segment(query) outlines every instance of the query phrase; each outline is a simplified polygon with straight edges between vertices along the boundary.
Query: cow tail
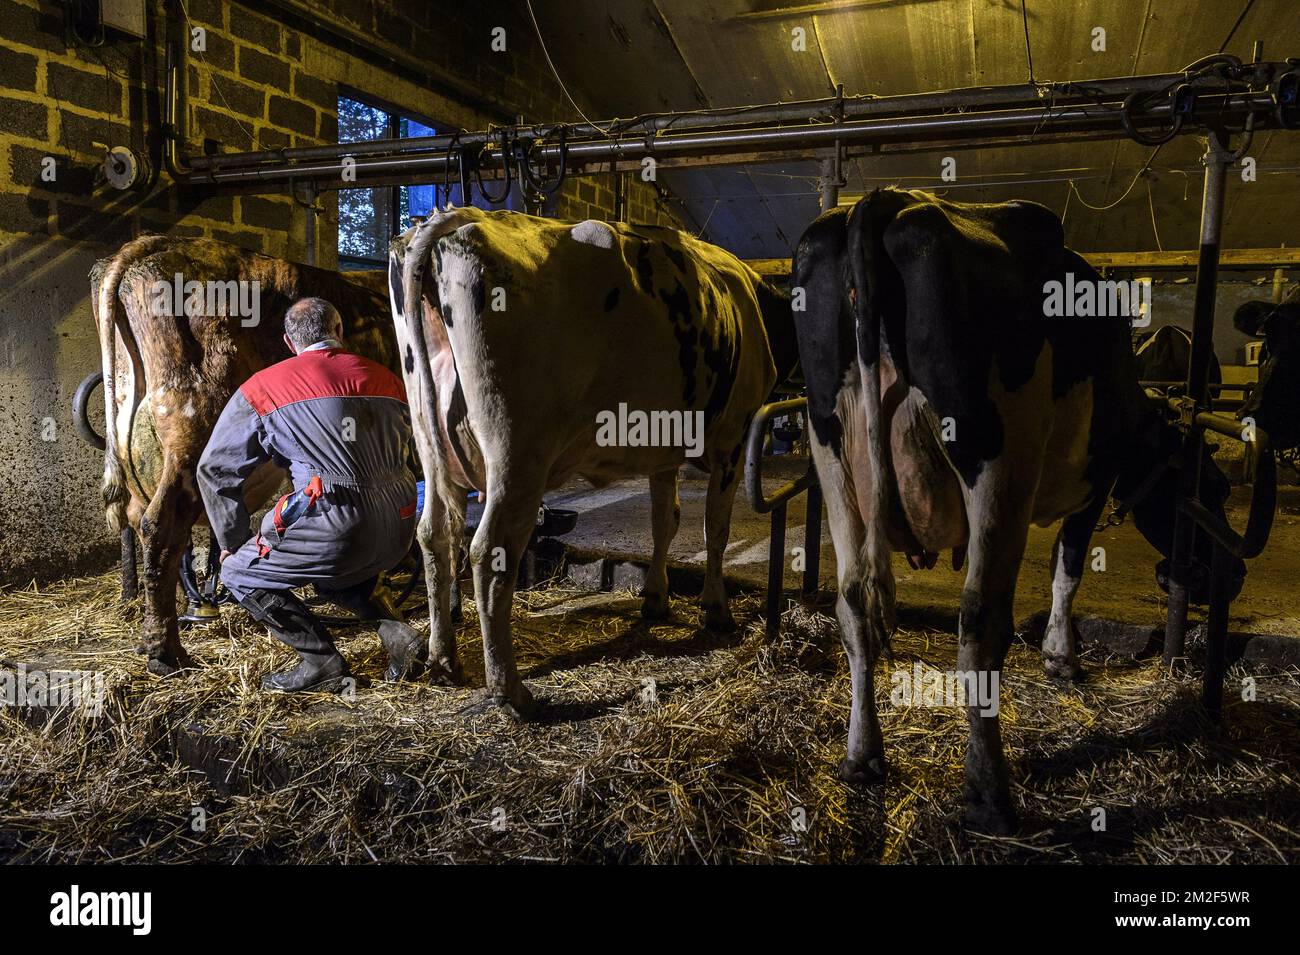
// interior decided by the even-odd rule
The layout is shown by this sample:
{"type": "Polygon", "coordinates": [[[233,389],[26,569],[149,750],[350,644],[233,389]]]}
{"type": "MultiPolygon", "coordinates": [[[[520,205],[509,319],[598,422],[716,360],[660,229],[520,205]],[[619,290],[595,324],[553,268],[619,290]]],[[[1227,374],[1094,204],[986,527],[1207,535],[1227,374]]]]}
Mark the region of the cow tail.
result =
{"type": "Polygon", "coordinates": [[[120,255],[97,262],[91,272],[92,289],[91,302],[101,349],[102,382],[105,414],[104,450],[105,458],[101,491],[107,525],[118,533],[127,526],[126,506],[128,494],[122,463],[118,455],[116,383],[116,351],[118,328],[127,325],[122,321],[117,293],[124,265],[120,255]]]}
{"type": "Polygon", "coordinates": [[[865,535],[858,559],[858,573],[863,585],[861,601],[868,618],[868,631],[877,649],[887,649],[895,624],[894,586],[886,524],[890,503],[890,467],[882,416],[881,383],[881,317],[879,309],[879,284],[875,260],[879,252],[875,211],[871,197],[857,204],[849,219],[847,249],[850,285],[854,292],[854,318],[868,451],[869,513],[864,515],[865,535]]]}
{"type": "MultiPolygon", "coordinates": [[[[413,354],[413,366],[408,374],[409,398],[420,405],[429,417],[427,443],[432,450],[432,461],[421,461],[425,470],[426,498],[436,492],[443,501],[451,502],[459,492],[451,478],[452,472],[438,427],[439,401],[435,386],[423,324],[423,311],[420,304],[427,272],[433,268],[432,251],[438,239],[474,218],[466,213],[474,210],[453,209],[446,212],[436,211],[411,232],[395,241],[390,251],[390,283],[396,281],[400,268],[401,284],[401,316],[396,295],[393,301],[394,319],[403,323],[408,344],[413,354]]],[[[451,516],[444,507],[444,521],[451,516]]],[[[450,533],[449,524],[440,533],[450,533]]],[[[436,289],[436,281],[429,286],[436,289]]]]}
{"type": "MultiPolygon", "coordinates": [[[[101,491],[108,525],[113,531],[121,531],[128,526],[126,507],[129,495],[117,432],[116,361],[118,340],[120,335],[131,370],[133,383],[143,372],[135,361],[138,353],[133,331],[124,315],[119,295],[121,283],[128,267],[140,258],[165,246],[170,240],[160,235],[144,235],[126,244],[114,256],[97,261],[91,271],[91,303],[101,350],[105,415],[105,466],[101,491]]],[[[126,399],[133,404],[136,400],[134,387],[126,399]]],[[[133,420],[133,409],[127,408],[128,416],[128,420],[133,420]]]]}

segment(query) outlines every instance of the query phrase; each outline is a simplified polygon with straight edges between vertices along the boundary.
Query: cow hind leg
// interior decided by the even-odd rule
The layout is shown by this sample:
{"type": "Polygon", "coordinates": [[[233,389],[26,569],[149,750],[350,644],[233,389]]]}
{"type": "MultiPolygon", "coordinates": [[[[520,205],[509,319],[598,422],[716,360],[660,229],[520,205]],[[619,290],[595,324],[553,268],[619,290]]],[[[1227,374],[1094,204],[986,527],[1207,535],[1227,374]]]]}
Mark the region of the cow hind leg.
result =
{"type": "Polygon", "coordinates": [[[678,489],[678,470],[674,468],[649,476],[652,510],[653,556],[643,591],[642,615],[647,619],[660,620],[669,616],[670,609],[668,591],[667,561],[668,551],[680,525],[681,510],[678,489]]]}
{"type": "Polygon", "coordinates": [[[435,488],[427,487],[425,505],[416,531],[424,562],[430,616],[428,666],[432,682],[443,685],[457,685],[463,682],[463,670],[458,653],[456,628],[459,596],[455,578],[459,562],[460,541],[463,534],[464,510],[445,504],[435,488]]]}
{"type": "Polygon", "coordinates": [[[968,574],[960,601],[958,670],[966,682],[966,709],[970,732],[965,764],[967,821],[973,829],[1003,835],[1015,832],[1017,821],[1010,794],[1010,774],[1003,750],[998,715],[998,703],[1002,666],[1013,635],[1013,609],[1016,579],[1027,539],[1029,519],[1027,502],[1032,500],[1033,482],[1024,480],[1014,467],[998,460],[985,468],[971,494],[969,504],[971,531],[968,574]]]}
{"type": "Polygon", "coordinates": [[[706,497],[705,519],[706,571],[701,601],[705,614],[706,629],[716,633],[728,633],[734,631],[736,626],[729,607],[723,574],[723,559],[728,542],[732,508],[738,484],[736,465],[730,459],[714,461],[710,469],[710,479],[706,497]]]}
{"type": "Polygon", "coordinates": [[[521,719],[530,717],[534,709],[533,699],[518,674],[513,646],[510,617],[519,564],[536,524],[536,515],[542,499],[544,480],[496,480],[489,474],[487,503],[470,549],[476,601],[483,641],[487,699],[521,719]]]}
{"type": "Polygon", "coordinates": [[[182,555],[189,542],[191,528],[201,512],[201,503],[186,470],[169,459],[165,464],[158,488],[140,520],[140,531],[143,559],[142,581],[145,599],[142,640],[149,671],[159,675],[166,675],[195,665],[180,643],[176,605],[176,593],[182,555]]]}
{"type": "Polygon", "coordinates": [[[864,525],[856,509],[852,489],[847,485],[843,469],[831,450],[813,441],[813,452],[827,507],[828,522],[837,558],[838,588],[836,611],[841,640],[849,664],[852,694],[846,755],[839,765],[839,778],[852,785],[866,785],[882,782],[887,774],[883,740],[875,704],[874,671],[881,646],[879,634],[873,635],[862,599],[865,570],[860,560],[865,533],[864,525]]]}
{"type": "Polygon", "coordinates": [[[1052,582],[1052,608],[1042,644],[1043,669],[1049,676],[1068,681],[1081,681],[1085,675],[1076,653],[1076,641],[1072,613],[1073,602],[1081,580],[1091,537],[1098,517],[1105,504],[1105,495],[1100,495],[1082,511],[1068,517],[1063,522],[1053,549],[1051,570],[1052,582]]]}

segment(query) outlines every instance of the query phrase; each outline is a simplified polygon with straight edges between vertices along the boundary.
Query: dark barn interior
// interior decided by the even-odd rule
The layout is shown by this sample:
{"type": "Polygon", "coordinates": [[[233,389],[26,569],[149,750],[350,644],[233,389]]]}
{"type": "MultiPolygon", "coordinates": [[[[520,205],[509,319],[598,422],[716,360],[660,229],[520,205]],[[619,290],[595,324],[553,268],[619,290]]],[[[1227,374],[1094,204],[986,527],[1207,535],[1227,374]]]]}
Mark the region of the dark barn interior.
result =
{"type": "Polygon", "coordinates": [[[0,0],[0,861],[16,863],[740,862],[1269,864],[1300,861],[1300,481],[1300,250],[1300,11],[1292,0],[487,0],[0,0]],[[314,544],[335,569],[264,583],[303,518],[340,521],[387,480],[418,482],[418,498],[314,544]],[[1056,317],[1043,298],[1059,266],[1134,305],[1117,319],[1056,317]],[[274,369],[353,351],[363,359],[345,383],[314,393],[274,369]],[[683,416],[671,450],[622,432],[635,409],[683,416]],[[346,432],[323,459],[299,429],[324,428],[323,399],[346,432]],[[993,725],[969,696],[992,673],[993,725]],[[366,443],[395,400],[392,435],[366,443]],[[373,480],[390,440],[399,461],[373,480]]]}

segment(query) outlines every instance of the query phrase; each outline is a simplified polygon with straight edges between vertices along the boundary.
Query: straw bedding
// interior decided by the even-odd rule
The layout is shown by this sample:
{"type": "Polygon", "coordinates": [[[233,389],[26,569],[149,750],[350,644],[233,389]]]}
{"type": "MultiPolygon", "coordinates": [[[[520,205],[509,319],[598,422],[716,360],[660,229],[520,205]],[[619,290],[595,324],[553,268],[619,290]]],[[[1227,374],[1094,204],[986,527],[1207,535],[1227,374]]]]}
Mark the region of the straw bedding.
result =
{"type": "MultiPolygon", "coordinates": [[[[778,642],[764,638],[758,598],[744,594],[732,602],[742,629],[728,638],[705,634],[694,602],[674,599],[674,621],[647,628],[632,594],[583,595],[553,587],[518,595],[514,615],[520,667],[543,706],[539,721],[519,726],[495,710],[476,711],[474,690],[382,683],[384,654],[372,632],[340,630],[340,645],[364,683],[351,698],[266,696],[255,687],[263,671],[289,663],[289,654],[239,611],[226,608],[219,623],[184,635],[202,670],[165,681],[148,675],[134,650],[135,610],[117,606],[112,574],[0,594],[0,656],[5,664],[99,670],[106,675],[110,698],[99,720],[0,706],[0,861],[415,862],[579,861],[584,862],[1278,862],[1300,860],[1300,674],[1255,672],[1257,700],[1240,701],[1241,671],[1230,672],[1226,728],[1218,733],[1200,715],[1194,678],[1163,675],[1158,661],[1085,656],[1091,679],[1071,688],[1043,676],[1036,648],[1016,641],[1003,679],[1002,718],[1023,832],[1011,840],[969,834],[960,826],[965,719],[956,709],[892,706],[889,673],[919,661],[946,670],[954,665],[955,637],[932,631],[900,632],[877,672],[877,690],[891,776],[885,788],[856,792],[837,780],[850,693],[833,619],[799,605],[788,608],[778,642]]],[[[460,641],[473,686],[482,682],[476,621],[469,601],[460,641]]]]}

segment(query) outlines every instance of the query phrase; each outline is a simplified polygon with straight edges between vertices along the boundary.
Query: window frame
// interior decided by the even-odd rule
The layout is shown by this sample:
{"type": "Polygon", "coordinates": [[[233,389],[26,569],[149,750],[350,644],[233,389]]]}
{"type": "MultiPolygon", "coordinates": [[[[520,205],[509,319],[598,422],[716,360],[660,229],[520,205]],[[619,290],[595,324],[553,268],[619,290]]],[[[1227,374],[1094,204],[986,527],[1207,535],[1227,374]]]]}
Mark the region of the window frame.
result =
{"type": "MultiPolygon", "coordinates": [[[[442,124],[421,113],[401,107],[391,101],[369,94],[345,84],[339,84],[337,88],[337,100],[347,99],[382,113],[385,117],[384,139],[400,139],[400,121],[404,119],[419,123],[436,131],[444,128],[442,124]]],[[[400,227],[401,201],[401,190],[403,185],[392,185],[360,186],[356,188],[386,191],[389,220],[395,228],[400,227]]],[[[338,251],[338,237],[335,241],[337,260],[341,266],[346,262],[357,269],[364,269],[369,266],[387,267],[380,261],[338,251]]],[[[447,124],[447,131],[457,128],[447,124]]]]}

